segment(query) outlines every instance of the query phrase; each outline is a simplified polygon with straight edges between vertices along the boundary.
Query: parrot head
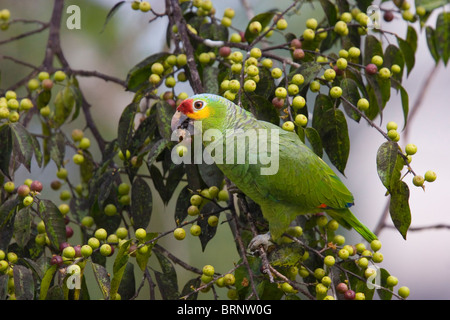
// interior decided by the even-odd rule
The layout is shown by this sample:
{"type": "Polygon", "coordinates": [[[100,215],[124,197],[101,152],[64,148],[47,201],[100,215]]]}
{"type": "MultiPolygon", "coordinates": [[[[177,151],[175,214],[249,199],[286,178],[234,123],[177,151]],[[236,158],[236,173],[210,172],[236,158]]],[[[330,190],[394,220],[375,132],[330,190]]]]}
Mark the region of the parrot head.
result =
{"type": "Polygon", "coordinates": [[[220,96],[209,94],[198,94],[185,99],[178,107],[172,119],[171,125],[172,131],[180,128],[183,129],[187,129],[192,125],[194,121],[201,121],[203,129],[219,128],[221,124],[226,118],[227,107],[230,102],[224,98],[220,96]]]}

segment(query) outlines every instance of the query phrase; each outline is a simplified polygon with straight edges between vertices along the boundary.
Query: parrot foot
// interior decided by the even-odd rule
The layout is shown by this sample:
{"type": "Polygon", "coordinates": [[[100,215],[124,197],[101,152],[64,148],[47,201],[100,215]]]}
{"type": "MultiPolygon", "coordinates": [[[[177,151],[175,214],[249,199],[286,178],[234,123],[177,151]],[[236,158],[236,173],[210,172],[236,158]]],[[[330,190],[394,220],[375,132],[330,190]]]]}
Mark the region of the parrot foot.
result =
{"type": "Polygon", "coordinates": [[[268,247],[275,244],[271,241],[271,235],[269,231],[268,233],[255,236],[250,242],[248,246],[248,249],[252,252],[254,252],[258,250],[261,245],[267,252],[268,247]]]}

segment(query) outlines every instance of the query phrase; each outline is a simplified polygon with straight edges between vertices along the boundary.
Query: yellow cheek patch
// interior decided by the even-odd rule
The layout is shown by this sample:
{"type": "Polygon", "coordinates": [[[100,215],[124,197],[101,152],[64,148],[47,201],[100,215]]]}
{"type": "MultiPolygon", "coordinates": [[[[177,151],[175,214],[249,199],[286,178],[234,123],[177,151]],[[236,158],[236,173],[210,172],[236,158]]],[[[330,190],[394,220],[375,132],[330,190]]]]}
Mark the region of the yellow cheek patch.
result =
{"type": "Polygon", "coordinates": [[[186,114],[188,117],[192,119],[199,120],[207,118],[211,116],[211,112],[210,108],[206,106],[202,109],[198,111],[189,113],[190,114],[186,114]]]}

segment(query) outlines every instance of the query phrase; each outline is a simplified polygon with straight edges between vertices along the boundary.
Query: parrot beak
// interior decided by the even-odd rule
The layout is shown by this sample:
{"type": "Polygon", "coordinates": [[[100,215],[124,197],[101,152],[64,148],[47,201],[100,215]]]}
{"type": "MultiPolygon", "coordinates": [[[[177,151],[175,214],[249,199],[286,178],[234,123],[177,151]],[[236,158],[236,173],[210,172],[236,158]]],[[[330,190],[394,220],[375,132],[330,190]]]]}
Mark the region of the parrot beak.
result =
{"type": "Polygon", "coordinates": [[[171,123],[171,128],[173,132],[176,132],[179,142],[184,141],[189,143],[191,140],[190,136],[194,134],[194,127],[193,120],[186,116],[183,112],[179,111],[176,111],[172,118],[171,123]]]}
{"type": "Polygon", "coordinates": [[[177,129],[186,129],[189,123],[189,121],[190,119],[183,113],[179,111],[176,111],[172,118],[171,123],[171,127],[172,131],[175,131],[177,129]]]}

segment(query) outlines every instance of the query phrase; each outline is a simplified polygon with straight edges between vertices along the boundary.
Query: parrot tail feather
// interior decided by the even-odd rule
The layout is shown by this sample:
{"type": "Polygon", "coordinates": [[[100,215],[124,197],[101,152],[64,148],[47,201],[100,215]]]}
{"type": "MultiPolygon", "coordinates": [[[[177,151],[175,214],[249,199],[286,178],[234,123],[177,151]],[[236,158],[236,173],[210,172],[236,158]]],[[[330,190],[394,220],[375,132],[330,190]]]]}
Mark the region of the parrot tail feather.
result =
{"type": "Polygon", "coordinates": [[[351,228],[355,229],[361,236],[370,243],[374,240],[378,239],[376,235],[367,227],[357,219],[349,209],[335,209],[327,211],[327,212],[331,217],[337,221],[343,226],[348,229],[351,228]]]}

